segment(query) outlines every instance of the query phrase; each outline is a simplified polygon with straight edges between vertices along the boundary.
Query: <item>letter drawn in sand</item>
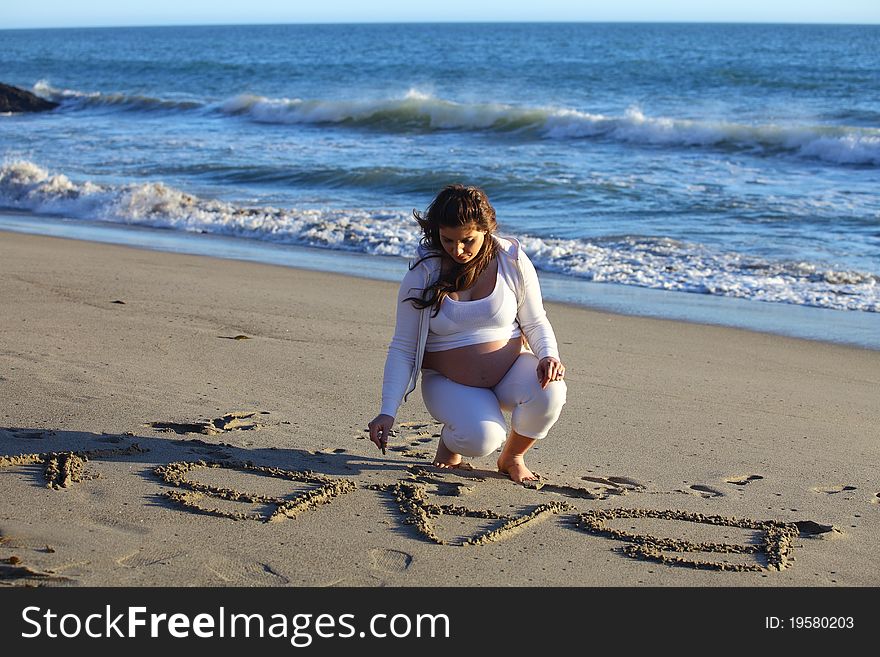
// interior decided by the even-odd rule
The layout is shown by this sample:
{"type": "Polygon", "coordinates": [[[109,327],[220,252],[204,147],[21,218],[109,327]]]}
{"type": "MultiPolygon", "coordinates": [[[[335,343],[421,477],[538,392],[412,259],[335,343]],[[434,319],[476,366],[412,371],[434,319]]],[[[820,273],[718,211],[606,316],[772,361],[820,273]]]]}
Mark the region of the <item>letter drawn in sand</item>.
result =
{"type": "Polygon", "coordinates": [[[335,497],[356,490],[356,485],[347,479],[334,479],[309,472],[297,472],[239,462],[199,462],[176,462],[157,467],[155,471],[165,482],[175,487],[189,489],[185,491],[172,490],[165,493],[167,498],[185,507],[202,513],[239,520],[246,519],[270,522],[296,517],[303,512],[329,502],[335,497]],[[293,499],[242,492],[227,488],[212,486],[188,479],[186,475],[199,468],[237,469],[291,481],[319,485],[315,489],[296,495],[293,499]],[[274,507],[273,513],[267,514],[234,512],[216,508],[206,508],[198,502],[207,496],[232,501],[266,504],[274,507]]]}
{"type": "Polygon", "coordinates": [[[797,525],[772,521],[758,521],[692,513],[671,510],[620,509],[591,511],[578,515],[576,525],[585,531],[627,542],[621,551],[628,556],[655,561],[669,565],[686,566],[693,568],[726,571],[752,571],[781,570],[791,565],[792,540],[800,534],[797,525]],[[764,533],[762,543],[740,544],[705,542],[699,543],[678,539],[661,538],[647,534],[638,534],[608,527],[608,521],[622,518],[651,518],[757,530],[764,533]],[[758,563],[730,563],[691,559],[670,555],[669,552],[762,554],[766,559],[766,565],[758,563]]]}
{"type": "Polygon", "coordinates": [[[45,468],[44,475],[47,481],[47,487],[55,489],[68,488],[74,483],[92,479],[95,475],[85,473],[85,463],[89,460],[147,452],[136,443],[126,448],[103,450],[93,450],[74,452],[50,452],[39,454],[22,454],[14,456],[0,456],[0,467],[42,464],[45,468]]]}

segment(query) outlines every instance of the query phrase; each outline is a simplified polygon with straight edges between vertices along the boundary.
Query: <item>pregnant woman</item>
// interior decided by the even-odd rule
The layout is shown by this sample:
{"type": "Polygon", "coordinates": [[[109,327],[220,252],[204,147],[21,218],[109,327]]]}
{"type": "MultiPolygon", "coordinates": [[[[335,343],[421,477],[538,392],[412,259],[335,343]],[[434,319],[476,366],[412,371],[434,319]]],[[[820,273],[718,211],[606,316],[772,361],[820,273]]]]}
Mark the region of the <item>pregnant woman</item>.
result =
{"type": "Polygon", "coordinates": [[[433,465],[443,468],[457,467],[464,457],[486,456],[504,445],[496,467],[517,483],[539,478],[525,466],[524,456],[536,441],[544,438],[559,416],[566,397],[565,368],[560,360],[556,339],[545,312],[536,270],[516,240],[497,237],[495,211],[480,188],[453,185],[443,188],[424,213],[413,211],[423,233],[417,257],[402,281],[398,297],[396,326],[385,364],[380,414],[369,423],[370,438],[383,452],[402,401],[415,387],[421,370],[423,399],[430,414],[443,426],[433,465]],[[509,432],[502,410],[512,413],[509,432]]]}

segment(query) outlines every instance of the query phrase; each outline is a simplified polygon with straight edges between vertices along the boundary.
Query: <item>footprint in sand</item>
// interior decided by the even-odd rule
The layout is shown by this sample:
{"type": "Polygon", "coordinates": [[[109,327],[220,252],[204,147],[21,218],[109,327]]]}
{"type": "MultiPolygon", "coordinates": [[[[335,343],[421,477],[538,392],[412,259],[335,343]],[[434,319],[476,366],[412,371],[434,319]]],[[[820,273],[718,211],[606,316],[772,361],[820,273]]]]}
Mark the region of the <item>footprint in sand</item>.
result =
{"type": "Polygon", "coordinates": [[[15,438],[30,440],[37,440],[45,438],[44,432],[40,431],[33,431],[22,429],[9,428],[7,431],[13,434],[14,439],[15,438]]]}
{"type": "Polygon", "coordinates": [[[723,492],[709,486],[700,484],[694,484],[689,487],[690,490],[704,498],[710,498],[724,496],[723,492]]]}
{"type": "Polygon", "coordinates": [[[608,499],[614,496],[618,496],[627,495],[633,489],[616,486],[610,486],[606,483],[602,483],[600,487],[596,487],[591,489],[563,484],[554,484],[544,480],[538,480],[536,481],[523,481],[522,486],[528,489],[539,491],[543,493],[553,493],[576,499],[584,499],[595,500],[608,499]]]}
{"type": "Polygon", "coordinates": [[[814,487],[809,490],[817,493],[834,494],[842,492],[853,491],[858,489],[854,486],[848,485],[837,485],[833,486],[824,486],[814,487]]]}
{"type": "Polygon", "coordinates": [[[642,484],[628,477],[616,476],[601,477],[589,476],[582,476],[583,480],[592,482],[615,488],[622,488],[632,490],[644,490],[646,487],[642,484]]]}
{"type": "Polygon", "coordinates": [[[401,454],[403,457],[423,460],[427,460],[433,457],[433,453],[424,451],[414,450],[406,446],[393,446],[388,448],[389,451],[397,452],[401,454]]]}
{"type": "Polygon", "coordinates": [[[284,586],[290,584],[290,579],[272,565],[261,561],[247,562],[219,555],[210,555],[208,561],[201,567],[226,585],[239,586],[284,586]]]}
{"type": "Polygon", "coordinates": [[[812,521],[798,521],[794,523],[798,528],[801,537],[810,538],[835,538],[843,534],[842,532],[832,525],[825,525],[812,521]]]}
{"type": "Polygon", "coordinates": [[[163,566],[168,564],[175,559],[186,554],[182,552],[173,553],[157,548],[145,548],[121,556],[114,561],[119,566],[132,569],[144,568],[152,566],[163,566]]]}
{"type": "Polygon", "coordinates": [[[172,432],[180,434],[193,433],[198,433],[206,435],[213,435],[238,430],[256,430],[265,426],[251,419],[258,413],[256,412],[232,412],[214,419],[189,423],[164,422],[158,421],[144,425],[160,431],[172,432]]]}
{"type": "Polygon", "coordinates": [[[410,554],[397,550],[381,548],[376,548],[369,551],[371,569],[389,573],[398,573],[406,571],[411,565],[413,558],[410,554]]]}
{"type": "Polygon", "coordinates": [[[232,454],[220,446],[208,443],[199,439],[194,439],[190,440],[175,440],[170,442],[176,445],[188,447],[190,453],[201,456],[206,456],[223,460],[232,458],[232,454]]]}
{"type": "Polygon", "coordinates": [[[749,475],[743,475],[731,476],[724,480],[728,483],[740,486],[744,486],[754,481],[763,479],[764,477],[760,475],[754,474],[749,475]]]}
{"type": "Polygon", "coordinates": [[[402,429],[406,429],[415,431],[416,430],[424,429],[431,425],[427,423],[421,422],[402,422],[397,425],[402,429]]]}
{"type": "MultiPolygon", "coordinates": [[[[431,443],[438,434],[432,434],[427,430],[432,424],[421,422],[405,422],[397,424],[397,429],[392,430],[390,434],[390,443],[387,450],[400,453],[404,457],[422,460],[432,459],[434,453],[419,449],[427,443],[431,443]],[[400,444],[402,441],[405,445],[400,444]]],[[[363,429],[364,434],[369,434],[369,429],[363,429]]],[[[356,436],[360,439],[367,436],[356,436]]],[[[435,422],[433,426],[441,426],[435,422]]]]}
{"type": "Polygon", "coordinates": [[[438,423],[410,422],[406,422],[398,424],[398,434],[402,439],[413,441],[422,439],[430,441],[431,438],[437,434],[432,432],[436,432],[442,426],[438,423]]]}
{"type": "Polygon", "coordinates": [[[416,481],[433,487],[433,494],[443,497],[460,497],[472,493],[474,490],[472,483],[453,481],[446,481],[441,475],[433,476],[426,472],[413,475],[416,481]]]}
{"type": "Polygon", "coordinates": [[[24,564],[20,558],[14,555],[0,560],[0,585],[33,587],[31,586],[40,586],[42,583],[51,581],[58,582],[70,581],[69,578],[59,575],[49,571],[44,572],[35,570],[24,564]]]}

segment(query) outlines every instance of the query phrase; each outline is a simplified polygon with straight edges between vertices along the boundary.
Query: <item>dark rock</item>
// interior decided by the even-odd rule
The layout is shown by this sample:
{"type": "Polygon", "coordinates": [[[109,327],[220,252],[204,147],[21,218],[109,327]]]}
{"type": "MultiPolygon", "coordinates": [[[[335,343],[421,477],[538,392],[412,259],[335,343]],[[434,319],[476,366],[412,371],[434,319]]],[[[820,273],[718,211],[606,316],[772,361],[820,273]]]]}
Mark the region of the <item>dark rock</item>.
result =
{"type": "Polygon", "coordinates": [[[58,103],[46,100],[27,91],[8,85],[0,83],[0,112],[36,112],[50,110],[58,107],[58,103]]]}

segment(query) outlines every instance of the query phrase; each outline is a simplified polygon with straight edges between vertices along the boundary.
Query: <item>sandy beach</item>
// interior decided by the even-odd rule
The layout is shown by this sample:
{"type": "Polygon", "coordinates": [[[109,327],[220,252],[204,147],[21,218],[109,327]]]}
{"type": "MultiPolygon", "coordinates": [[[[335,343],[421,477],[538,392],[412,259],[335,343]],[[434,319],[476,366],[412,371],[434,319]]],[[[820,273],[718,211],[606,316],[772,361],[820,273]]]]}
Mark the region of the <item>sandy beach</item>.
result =
{"type": "Polygon", "coordinates": [[[0,586],[119,586],[877,586],[880,582],[880,479],[880,352],[724,328],[608,314],[559,304],[547,304],[568,371],[568,403],[556,428],[531,454],[530,466],[544,477],[539,486],[519,486],[493,471],[494,457],[471,460],[472,470],[439,471],[429,466],[439,430],[415,391],[400,412],[398,430],[384,457],[366,437],[365,425],[377,413],[385,351],[393,328],[396,285],[303,270],[0,232],[0,586]]]}

